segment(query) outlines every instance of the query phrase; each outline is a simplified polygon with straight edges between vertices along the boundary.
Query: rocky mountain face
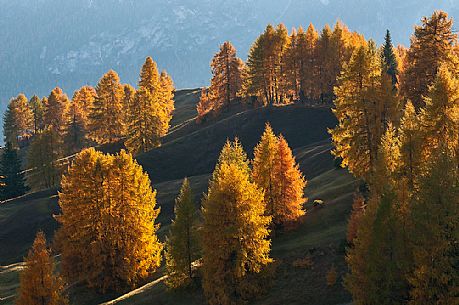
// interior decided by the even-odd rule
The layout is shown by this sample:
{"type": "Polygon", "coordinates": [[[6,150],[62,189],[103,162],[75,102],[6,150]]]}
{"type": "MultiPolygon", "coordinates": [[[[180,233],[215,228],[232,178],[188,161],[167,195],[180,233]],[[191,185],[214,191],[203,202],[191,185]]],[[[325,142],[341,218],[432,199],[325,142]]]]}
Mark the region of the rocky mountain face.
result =
{"type": "Polygon", "coordinates": [[[150,55],[171,74],[178,88],[203,86],[208,83],[210,74],[209,65],[212,56],[223,41],[230,40],[237,47],[240,57],[245,58],[252,42],[263,30],[267,23],[285,23],[288,28],[301,25],[306,28],[311,21],[317,28],[340,19],[352,29],[363,33],[367,37],[381,41],[387,28],[391,30],[395,43],[408,44],[414,24],[419,22],[421,16],[431,14],[434,9],[444,9],[454,16],[459,14],[455,6],[459,0],[440,1],[423,0],[421,5],[417,0],[231,0],[16,0],[0,0],[0,99],[4,104],[11,96],[19,93],[47,95],[54,86],[61,86],[70,96],[75,89],[85,84],[94,85],[104,72],[110,69],[117,70],[123,82],[135,84],[141,64],[146,56],[150,55]]]}

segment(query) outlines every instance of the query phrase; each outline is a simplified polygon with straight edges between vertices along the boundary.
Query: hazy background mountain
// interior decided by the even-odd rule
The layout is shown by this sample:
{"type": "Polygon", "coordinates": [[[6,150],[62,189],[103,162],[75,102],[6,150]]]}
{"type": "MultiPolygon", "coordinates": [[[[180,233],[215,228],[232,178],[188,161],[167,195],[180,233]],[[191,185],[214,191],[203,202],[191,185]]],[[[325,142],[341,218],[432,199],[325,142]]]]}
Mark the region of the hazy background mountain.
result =
{"type": "Polygon", "coordinates": [[[3,108],[6,101],[13,95],[23,91],[29,96],[33,94],[47,95],[54,86],[61,86],[70,95],[77,88],[85,84],[94,85],[103,73],[112,68],[118,72],[123,82],[136,83],[140,67],[146,55],[152,55],[157,62],[171,74],[178,88],[203,86],[209,82],[209,60],[224,40],[231,40],[237,48],[241,57],[245,58],[250,45],[268,23],[285,23],[288,28],[300,25],[306,27],[311,21],[317,28],[340,19],[352,29],[381,42],[386,28],[391,29],[395,43],[408,44],[415,23],[419,23],[421,16],[428,15],[435,9],[444,9],[454,17],[458,15],[459,0],[440,1],[430,0],[405,0],[194,0],[0,0],[0,98],[3,108]]]}

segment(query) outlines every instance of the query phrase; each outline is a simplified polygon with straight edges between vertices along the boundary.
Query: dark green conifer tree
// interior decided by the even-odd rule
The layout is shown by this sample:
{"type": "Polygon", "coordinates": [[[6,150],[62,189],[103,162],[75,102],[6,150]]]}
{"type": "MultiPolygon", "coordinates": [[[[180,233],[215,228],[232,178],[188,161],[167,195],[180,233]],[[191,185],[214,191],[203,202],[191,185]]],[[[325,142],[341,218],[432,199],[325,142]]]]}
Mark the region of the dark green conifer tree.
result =
{"type": "Polygon", "coordinates": [[[385,42],[383,46],[382,59],[383,66],[383,70],[390,76],[392,81],[392,85],[395,87],[398,83],[398,73],[399,75],[397,59],[394,50],[392,42],[391,35],[389,30],[387,30],[385,38],[385,42]]]}
{"type": "Polygon", "coordinates": [[[197,210],[194,201],[194,197],[189,183],[187,178],[185,178],[181,188],[180,193],[175,202],[175,220],[172,222],[170,232],[166,244],[166,256],[167,272],[169,276],[166,282],[167,286],[175,288],[190,283],[192,279],[192,263],[198,256],[198,241],[196,228],[197,220],[197,210]]]}
{"type": "Polygon", "coordinates": [[[28,191],[28,187],[26,186],[25,181],[24,174],[21,169],[21,162],[17,154],[17,150],[13,148],[12,144],[8,142],[2,153],[0,160],[1,178],[0,200],[4,200],[20,196],[24,194],[28,191]]]}

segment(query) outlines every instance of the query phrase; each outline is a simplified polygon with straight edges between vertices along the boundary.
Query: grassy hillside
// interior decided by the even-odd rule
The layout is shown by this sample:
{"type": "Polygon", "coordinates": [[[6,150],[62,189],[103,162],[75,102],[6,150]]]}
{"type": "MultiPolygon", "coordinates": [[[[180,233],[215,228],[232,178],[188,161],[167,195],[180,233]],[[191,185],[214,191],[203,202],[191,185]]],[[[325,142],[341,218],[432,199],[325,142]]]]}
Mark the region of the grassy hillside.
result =
{"type": "MultiPolygon", "coordinates": [[[[159,234],[163,239],[173,214],[173,204],[183,177],[189,176],[197,201],[206,190],[208,180],[220,150],[227,138],[238,136],[249,154],[260,137],[265,123],[269,121],[277,133],[282,132],[292,147],[302,170],[309,181],[306,191],[310,203],[314,199],[322,199],[326,202],[324,208],[314,208],[308,203],[307,214],[299,225],[291,230],[279,233],[273,238],[272,255],[276,262],[275,278],[268,293],[255,300],[253,304],[341,304],[349,301],[350,297],[344,290],[340,281],[333,287],[326,287],[325,275],[333,264],[341,275],[345,272],[344,254],[346,222],[349,214],[356,182],[345,171],[334,167],[326,128],[334,125],[335,121],[330,111],[324,108],[309,108],[298,106],[275,107],[266,109],[235,109],[223,114],[223,118],[198,125],[192,120],[199,91],[195,90],[177,91],[176,98],[176,115],[172,131],[166,138],[162,147],[140,156],[138,160],[149,173],[157,190],[157,199],[161,212],[158,220],[162,225],[159,234]],[[312,266],[305,268],[294,267],[307,256],[311,260],[312,266]]],[[[54,230],[58,227],[52,215],[58,213],[56,190],[48,190],[18,198],[0,206],[0,265],[6,265],[0,268],[0,304],[13,304],[13,296],[18,283],[18,273],[21,268],[20,261],[30,246],[37,230],[44,230],[48,237],[52,237],[54,230]]],[[[116,302],[118,304],[203,304],[203,297],[199,291],[168,291],[162,282],[154,282],[116,302]]],[[[73,305],[97,304],[117,298],[117,294],[100,295],[79,286],[70,289],[73,305]]],[[[151,282],[162,276],[160,271],[151,277],[151,282]]]]}
{"type": "Polygon", "coordinates": [[[266,122],[270,122],[276,133],[282,133],[286,138],[293,149],[324,140],[328,138],[327,128],[332,127],[337,123],[330,110],[326,108],[308,108],[303,106],[289,105],[291,106],[251,109],[230,112],[217,121],[212,120],[203,124],[197,124],[193,121],[189,122],[178,129],[173,131],[165,138],[161,147],[141,155],[137,158],[139,162],[149,174],[153,182],[158,182],[179,179],[185,176],[193,176],[211,172],[214,167],[220,151],[227,139],[239,138],[246,151],[251,155],[253,148],[259,140],[266,122]]]}

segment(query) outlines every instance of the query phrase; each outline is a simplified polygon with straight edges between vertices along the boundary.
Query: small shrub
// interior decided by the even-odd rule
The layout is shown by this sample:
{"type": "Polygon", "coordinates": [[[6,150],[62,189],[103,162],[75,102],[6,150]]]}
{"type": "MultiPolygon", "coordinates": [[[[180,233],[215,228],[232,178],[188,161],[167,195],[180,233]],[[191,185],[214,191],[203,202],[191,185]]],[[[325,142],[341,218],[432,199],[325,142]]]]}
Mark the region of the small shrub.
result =
{"type": "Polygon", "coordinates": [[[306,257],[295,260],[291,265],[297,268],[304,268],[311,269],[313,266],[313,262],[311,257],[310,256],[306,256],[306,257]]]}
{"type": "Polygon", "coordinates": [[[337,274],[336,269],[333,265],[330,270],[328,272],[326,276],[327,285],[330,287],[334,286],[336,284],[337,278],[337,274]]]}

